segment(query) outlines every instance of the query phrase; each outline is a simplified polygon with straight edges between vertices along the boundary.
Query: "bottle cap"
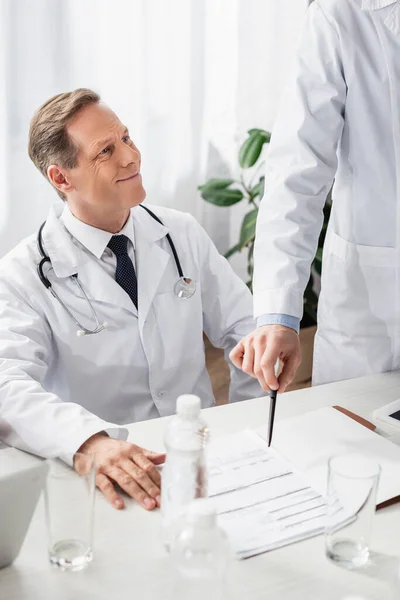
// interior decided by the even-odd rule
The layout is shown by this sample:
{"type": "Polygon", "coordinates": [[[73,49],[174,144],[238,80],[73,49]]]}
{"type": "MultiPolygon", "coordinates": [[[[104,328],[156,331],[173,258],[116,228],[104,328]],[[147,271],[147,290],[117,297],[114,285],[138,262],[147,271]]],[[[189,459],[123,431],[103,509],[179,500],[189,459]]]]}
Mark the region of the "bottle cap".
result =
{"type": "Polygon", "coordinates": [[[187,517],[189,522],[198,524],[205,527],[211,527],[215,525],[217,520],[217,517],[215,509],[212,503],[209,499],[202,499],[200,498],[190,503],[187,510],[187,517]]]}
{"type": "Polygon", "coordinates": [[[200,399],[198,396],[186,394],[178,397],[176,407],[176,411],[178,415],[187,418],[195,418],[199,416],[201,408],[201,404],[200,399]]]}

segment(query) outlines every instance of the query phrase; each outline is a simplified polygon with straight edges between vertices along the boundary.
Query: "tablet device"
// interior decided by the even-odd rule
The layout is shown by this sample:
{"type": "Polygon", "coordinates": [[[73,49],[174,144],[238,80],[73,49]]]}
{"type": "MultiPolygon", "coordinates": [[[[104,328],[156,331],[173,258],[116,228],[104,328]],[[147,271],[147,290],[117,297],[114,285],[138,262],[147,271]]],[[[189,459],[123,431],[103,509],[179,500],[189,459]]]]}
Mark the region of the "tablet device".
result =
{"type": "Polygon", "coordinates": [[[18,555],[42,490],[44,486],[48,470],[48,466],[45,461],[16,472],[2,476],[0,472],[0,568],[10,565],[18,555]]]}
{"type": "Polygon", "coordinates": [[[384,422],[400,430],[400,399],[399,399],[374,411],[373,415],[376,419],[384,422]]]}

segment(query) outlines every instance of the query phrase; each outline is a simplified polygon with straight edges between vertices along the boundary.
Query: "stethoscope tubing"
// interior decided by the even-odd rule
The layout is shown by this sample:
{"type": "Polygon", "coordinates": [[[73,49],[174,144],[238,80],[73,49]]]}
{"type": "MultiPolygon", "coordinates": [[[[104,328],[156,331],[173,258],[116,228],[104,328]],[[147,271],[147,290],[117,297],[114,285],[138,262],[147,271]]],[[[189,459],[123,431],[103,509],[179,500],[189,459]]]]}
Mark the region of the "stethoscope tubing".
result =
{"type": "MultiPolygon", "coordinates": [[[[38,276],[43,285],[50,291],[52,295],[61,305],[78,328],[77,335],[80,336],[87,334],[93,334],[98,333],[107,327],[107,323],[100,324],[99,319],[93,306],[82,286],[79,280],[77,273],[73,273],[71,277],[75,282],[85,299],[90,308],[91,314],[95,321],[95,328],[91,330],[83,326],[76,318],[57,293],[53,288],[50,281],[43,271],[44,267],[48,262],[51,267],[51,259],[46,253],[43,245],[42,232],[46,222],[45,220],[39,228],[37,239],[37,244],[41,259],[37,267],[38,276]]],[[[194,286],[193,291],[188,295],[178,295],[185,299],[191,297],[195,289],[195,285],[190,279],[186,279],[183,275],[183,271],[181,265],[175,246],[169,233],[166,236],[172,252],[179,275],[178,284],[180,281],[191,282],[188,286],[190,285],[194,286]]],[[[140,205],[151,217],[163,226],[162,222],[151,210],[144,206],[140,205]]]]}

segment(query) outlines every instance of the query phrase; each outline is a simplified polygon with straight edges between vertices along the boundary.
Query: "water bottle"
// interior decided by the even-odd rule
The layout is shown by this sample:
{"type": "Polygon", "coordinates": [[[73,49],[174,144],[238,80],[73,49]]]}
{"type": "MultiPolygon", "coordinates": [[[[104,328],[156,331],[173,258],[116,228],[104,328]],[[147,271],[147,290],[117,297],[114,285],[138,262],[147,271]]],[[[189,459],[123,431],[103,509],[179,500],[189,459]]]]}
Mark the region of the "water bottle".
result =
{"type": "Polygon", "coordinates": [[[171,421],[165,435],[165,444],[167,452],[166,460],[162,473],[162,499],[161,503],[162,517],[162,534],[165,547],[168,551],[180,527],[180,517],[190,502],[197,498],[201,498],[207,496],[207,489],[204,450],[207,437],[207,430],[201,415],[201,406],[200,399],[193,395],[182,395],[177,400],[176,415],[171,421]]]}
{"type": "Polygon", "coordinates": [[[174,574],[175,598],[195,600],[221,600],[226,597],[226,572],[231,558],[231,554],[226,536],[217,523],[216,513],[209,500],[199,499],[189,505],[184,520],[184,525],[176,538],[171,552],[174,574]]]}

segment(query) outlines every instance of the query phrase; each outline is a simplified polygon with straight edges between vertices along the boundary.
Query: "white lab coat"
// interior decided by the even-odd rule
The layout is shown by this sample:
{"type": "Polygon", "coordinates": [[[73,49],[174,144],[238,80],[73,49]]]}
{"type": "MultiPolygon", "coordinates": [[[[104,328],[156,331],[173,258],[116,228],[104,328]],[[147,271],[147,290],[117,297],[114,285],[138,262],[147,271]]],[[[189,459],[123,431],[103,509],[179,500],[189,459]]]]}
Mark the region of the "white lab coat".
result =
{"type": "Polygon", "coordinates": [[[316,0],[309,9],[293,77],[273,132],[271,148],[267,160],[266,190],[259,214],[255,252],[254,306],[256,317],[264,313],[286,313],[301,318],[303,307],[303,296],[322,223],[322,208],[334,177],[333,210],[323,256],[322,290],[319,302],[318,329],[315,344],[313,382],[317,384],[371,374],[400,368],[400,3],[393,0],[316,0]]]}
{"type": "MultiPolygon", "coordinates": [[[[115,435],[122,432],[114,426],[148,418],[149,397],[161,416],[173,414],[177,397],[184,393],[199,394],[203,407],[213,406],[214,398],[205,365],[203,329],[213,344],[229,352],[240,339],[255,327],[251,312],[251,295],[245,285],[234,273],[225,259],[221,257],[204,231],[190,215],[159,207],[152,208],[165,225],[158,224],[140,206],[132,209],[134,228],[139,314],[128,295],[102,267],[97,259],[77,244],[59,220],[62,206],[52,209],[43,232],[43,243],[53,263],[48,275],[56,291],[79,321],[89,328],[95,327],[89,306],[70,276],[76,273],[101,322],[108,321],[108,328],[98,334],[76,337],[77,327],[39,279],[37,272],[39,257],[35,235],[22,242],[0,262],[0,435],[5,442],[43,456],[60,456],[68,461],[83,442],[96,432],[106,429],[115,435]],[[197,288],[193,298],[182,300],[173,293],[178,274],[166,236],[168,231],[172,235],[185,275],[197,281],[197,288]]],[[[242,373],[231,365],[230,400],[235,401],[262,395],[258,382],[242,373]]]]}

